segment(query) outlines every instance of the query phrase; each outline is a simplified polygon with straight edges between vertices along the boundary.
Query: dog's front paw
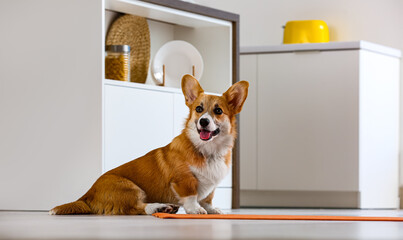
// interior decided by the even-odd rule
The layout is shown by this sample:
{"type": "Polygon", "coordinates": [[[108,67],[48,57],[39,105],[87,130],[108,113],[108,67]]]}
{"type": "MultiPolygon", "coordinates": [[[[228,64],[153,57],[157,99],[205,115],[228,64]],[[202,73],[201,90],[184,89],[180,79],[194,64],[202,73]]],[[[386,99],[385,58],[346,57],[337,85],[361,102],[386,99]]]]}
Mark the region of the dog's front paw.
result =
{"type": "Polygon", "coordinates": [[[218,208],[212,208],[207,210],[208,214],[225,214],[218,208]]]}
{"type": "Polygon", "coordinates": [[[194,208],[191,208],[185,209],[186,213],[189,214],[207,214],[207,212],[203,207],[199,206],[198,206],[194,208]]]}
{"type": "Polygon", "coordinates": [[[202,207],[206,210],[208,214],[224,214],[219,208],[215,208],[211,203],[202,202],[200,203],[202,207]]]}

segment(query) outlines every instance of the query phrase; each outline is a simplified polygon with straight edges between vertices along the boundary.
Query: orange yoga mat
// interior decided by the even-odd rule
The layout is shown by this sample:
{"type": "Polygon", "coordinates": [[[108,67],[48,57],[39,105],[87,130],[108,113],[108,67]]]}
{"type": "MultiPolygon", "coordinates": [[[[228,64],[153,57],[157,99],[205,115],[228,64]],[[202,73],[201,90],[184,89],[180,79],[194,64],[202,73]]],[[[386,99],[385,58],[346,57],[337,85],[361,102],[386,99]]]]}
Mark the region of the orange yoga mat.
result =
{"type": "Polygon", "coordinates": [[[403,217],[378,217],[356,216],[321,216],[299,215],[254,215],[232,214],[224,214],[220,215],[208,214],[175,214],[159,213],[155,213],[152,215],[159,218],[168,219],[221,219],[244,220],[301,220],[324,221],[396,221],[403,221],[403,217]]]}

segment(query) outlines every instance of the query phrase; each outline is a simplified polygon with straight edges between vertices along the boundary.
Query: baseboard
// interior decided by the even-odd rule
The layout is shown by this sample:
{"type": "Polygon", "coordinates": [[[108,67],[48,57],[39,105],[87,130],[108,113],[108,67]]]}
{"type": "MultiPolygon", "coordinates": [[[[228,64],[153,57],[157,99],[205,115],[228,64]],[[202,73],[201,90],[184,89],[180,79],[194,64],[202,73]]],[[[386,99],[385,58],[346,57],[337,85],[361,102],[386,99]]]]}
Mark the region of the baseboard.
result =
{"type": "Polygon", "coordinates": [[[352,192],[346,191],[270,191],[248,190],[240,190],[240,203],[241,207],[306,207],[321,208],[319,207],[328,208],[359,208],[360,196],[360,192],[350,191],[352,192]]]}

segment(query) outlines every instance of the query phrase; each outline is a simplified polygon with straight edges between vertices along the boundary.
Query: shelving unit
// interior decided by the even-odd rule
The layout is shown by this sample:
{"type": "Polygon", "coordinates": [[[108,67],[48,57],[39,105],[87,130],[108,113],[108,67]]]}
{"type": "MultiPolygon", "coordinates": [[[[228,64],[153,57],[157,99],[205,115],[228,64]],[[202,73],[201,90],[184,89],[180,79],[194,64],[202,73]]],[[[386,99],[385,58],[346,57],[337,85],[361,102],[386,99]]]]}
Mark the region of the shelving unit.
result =
{"type": "MultiPolygon", "coordinates": [[[[105,34],[113,21],[122,14],[129,14],[141,16],[147,18],[150,30],[151,50],[150,60],[152,60],[160,47],[166,43],[173,40],[181,40],[189,42],[198,49],[202,56],[205,65],[203,74],[200,80],[203,87],[206,91],[220,93],[224,92],[232,83],[232,68],[231,61],[227,61],[232,58],[232,27],[231,22],[173,9],[139,1],[132,1],[111,0],[106,1],[105,14],[105,34]]],[[[155,85],[150,70],[145,84],[155,85]]]]}
{"type": "MultiPolygon", "coordinates": [[[[184,119],[188,116],[188,109],[185,105],[181,89],[156,86],[150,70],[145,84],[104,80],[104,149],[103,172],[107,171],[126,162],[143,155],[153,149],[164,146],[180,133],[183,128],[184,119]],[[141,129],[133,125],[133,121],[137,121],[142,127],[141,129]],[[138,116],[150,116],[148,120],[138,119],[138,116]],[[148,107],[144,108],[145,100],[148,107]],[[131,115],[130,111],[136,113],[131,115]],[[154,128],[152,132],[148,130],[154,128]]],[[[233,22],[186,11],[143,1],[109,0],[105,2],[105,37],[109,27],[113,21],[123,14],[129,14],[141,16],[147,18],[150,31],[151,48],[150,65],[158,49],[167,42],[174,40],[184,40],[196,47],[202,55],[204,63],[204,70],[200,82],[204,90],[213,94],[220,95],[229,88],[234,80],[233,75],[233,67],[231,63],[233,58],[233,22]]],[[[224,209],[231,208],[232,190],[232,173],[216,189],[215,204],[224,209]]]]}

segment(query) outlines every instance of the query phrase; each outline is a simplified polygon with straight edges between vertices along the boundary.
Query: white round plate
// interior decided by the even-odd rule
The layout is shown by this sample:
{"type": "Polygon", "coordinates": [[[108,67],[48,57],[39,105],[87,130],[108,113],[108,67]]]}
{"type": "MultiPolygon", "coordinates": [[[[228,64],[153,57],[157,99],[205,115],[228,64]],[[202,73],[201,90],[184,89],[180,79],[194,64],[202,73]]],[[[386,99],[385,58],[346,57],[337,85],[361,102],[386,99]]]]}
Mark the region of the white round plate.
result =
{"type": "Polygon", "coordinates": [[[183,75],[188,74],[192,74],[192,66],[195,66],[195,78],[200,80],[203,70],[203,60],[198,50],[194,46],[189,43],[185,41],[176,40],[168,42],[161,47],[156,54],[152,62],[151,71],[154,78],[159,84],[163,84],[163,65],[165,65],[165,86],[172,87],[180,88],[183,75]]]}

